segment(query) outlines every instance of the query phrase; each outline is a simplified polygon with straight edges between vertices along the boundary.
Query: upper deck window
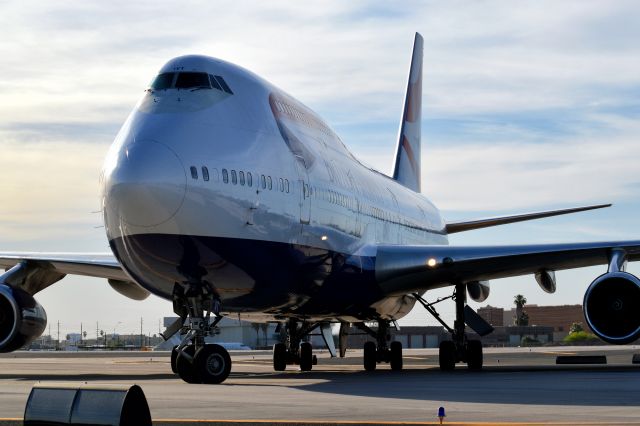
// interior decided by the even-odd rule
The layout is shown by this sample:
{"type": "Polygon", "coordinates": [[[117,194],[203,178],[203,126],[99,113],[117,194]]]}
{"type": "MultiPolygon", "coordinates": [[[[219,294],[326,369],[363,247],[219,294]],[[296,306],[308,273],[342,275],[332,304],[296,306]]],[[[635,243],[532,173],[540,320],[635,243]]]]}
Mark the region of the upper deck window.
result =
{"type": "Polygon", "coordinates": [[[175,87],[179,89],[209,88],[211,88],[209,79],[208,74],[204,73],[194,72],[180,72],[177,77],[175,87]]]}
{"type": "Polygon", "coordinates": [[[176,73],[169,72],[171,73],[164,73],[158,74],[154,80],[151,85],[151,89],[156,90],[165,90],[171,88],[173,84],[173,80],[176,73]]]}

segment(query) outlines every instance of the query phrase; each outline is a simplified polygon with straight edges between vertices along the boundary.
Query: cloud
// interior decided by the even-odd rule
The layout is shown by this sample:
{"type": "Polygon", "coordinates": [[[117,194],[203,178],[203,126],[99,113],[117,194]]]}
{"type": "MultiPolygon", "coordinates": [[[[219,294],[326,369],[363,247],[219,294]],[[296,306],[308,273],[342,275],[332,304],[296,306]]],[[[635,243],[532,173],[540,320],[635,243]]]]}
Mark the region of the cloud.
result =
{"type": "MultiPolygon", "coordinates": [[[[96,237],[94,227],[101,225],[101,215],[92,212],[100,209],[98,197],[98,176],[101,164],[107,148],[105,144],[88,144],[80,142],[61,142],[51,141],[40,143],[19,141],[9,142],[5,141],[1,143],[3,154],[0,158],[0,191],[5,201],[0,209],[0,250],[16,249],[16,245],[32,250],[46,250],[41,246],[29,248],[27,242],[47,240],[54,242],[51,246],[59,250],[69,250],[78,251],[91,247],[96,247],[96,243],[86,242],[88,236],[96,237]],[[71,239],[78,243],[77,247],[68,246],[71,239]],[[61,244],[65,245],[65,249],[61,248],[61,244]]],[[[97,240],[102,243],[106,240],[103,235],[97,240]]],[[[101,244],[100,250],[104,251],[107,245],[101,244]]]]}

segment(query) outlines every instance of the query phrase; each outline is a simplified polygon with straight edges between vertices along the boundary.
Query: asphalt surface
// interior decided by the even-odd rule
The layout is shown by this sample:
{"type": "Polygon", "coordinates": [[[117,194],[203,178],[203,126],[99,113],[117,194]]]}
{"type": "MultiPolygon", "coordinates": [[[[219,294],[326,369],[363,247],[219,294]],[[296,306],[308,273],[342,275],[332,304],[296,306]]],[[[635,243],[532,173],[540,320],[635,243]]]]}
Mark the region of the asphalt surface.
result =
{"type": "Polygon", "coordinates": [[[392,372],[387,365],[382,365],[373,373],[362,372],[362,351],[350,351],[346,359],[330,359],[326,353],[318,352],[319,362],[311,372],[300,372],[292,365],[285,373],[272,371],[270,352],[232,352],[233,368],[230,378],[222,385],[188,385],[171,373],[168,353],[147,352],[133,353],[76,353],[19,352],[0,356],[0,410],[1,424],[20,424],[31,387],[36,383],[139,384],[146,395],[155,424],[212,424],[224,424],[231,419],[238,424],[297,424],[373,424],[387,422],[414,424],[437,422],[438,407],[446,409],[445,424],[501,423],[622,424],[640,424],[640,364],[632,364],[633,355],[640,352],[640,347],[599,347],[585,348],[566,347],[562,348],[485,349],[485,369],[480,372],[471,372],[461,365],[452,372],[441,372],[437,366],[437,349],[404,350],[404,371],[392,372]],[[607,365],[555,365],[558,355],[607,355],[607,365]]]}

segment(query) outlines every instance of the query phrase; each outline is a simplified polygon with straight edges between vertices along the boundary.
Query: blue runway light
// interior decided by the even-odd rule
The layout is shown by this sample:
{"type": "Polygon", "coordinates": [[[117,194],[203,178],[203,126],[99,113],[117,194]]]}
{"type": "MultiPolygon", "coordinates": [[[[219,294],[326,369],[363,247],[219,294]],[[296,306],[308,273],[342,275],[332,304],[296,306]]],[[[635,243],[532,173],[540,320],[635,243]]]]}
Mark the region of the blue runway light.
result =
{"type": "Polygon", "coordinates": [[[443,422],[443,420],[446,416],[445,412],[445,408],[443,407],[439,407],[438,411],[438,415],[441,425],[443,422]]]}

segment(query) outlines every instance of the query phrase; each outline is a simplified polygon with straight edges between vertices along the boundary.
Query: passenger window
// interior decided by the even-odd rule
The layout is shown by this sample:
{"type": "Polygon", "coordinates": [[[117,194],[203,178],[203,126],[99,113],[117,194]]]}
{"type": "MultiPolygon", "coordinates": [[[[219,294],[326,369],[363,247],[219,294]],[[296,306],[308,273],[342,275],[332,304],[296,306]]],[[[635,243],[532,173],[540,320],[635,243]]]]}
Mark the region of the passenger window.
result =
{"type": "Polygon", "coordinates": [[[272,180],[271,176],[267,176],[267,181],[268,189],[271,190],[272,190],[272,180]]]}
{"type": "Polygon", "coordinates": [[[239,179],[240,185],[244,186],[245,184],[245,175],[243,171],[239,171],[239,179]]]}
{"type": "Polygon", "coordinates": [[[225,184],[228,183],[228,173],[227,169],[222,169],[222,173],[223,181],[225,184]]]}
{"type": "Polygon", "coordinates": [[[265,175],[261,175],[261,183],[262,189],[266,189],[266,180],[265,175]]]}
{"type": "Polygon", "coordinates": [[[232,184],[236,185],[237,183],[237,174],[235,170],[231,170],[231,180],[232,184]]]}
{"type": "Polygon", "coordinates": [[[195,166],[191,166],[190,169],[192,178],[197,180],[198,179],[198,175],[197,168],[195,166]]]}
{"type": "Polygon", "coordinates": [[[284,192],[284,181],[281,177],[279,180],[279,186],[280,192],[284,192]]]}
{"type": "Polygon", "coordinates": [[[251,172],[247,172],[247,185],[250,187],[252,187],[252,176],[251,172]]]}
{"type": "Polygon", "coordinates": [[[204,166],[202,168],[202,172],[203,180],[205,181],[209,181],[209,175],[208,168],[204,166]]]}
{"type": "Polygon", "coordinates": [[[289,193],[290,189],[289,184],[289,182],[286,178],[285,180],[285,189],[286,193],[289,193]]]}

